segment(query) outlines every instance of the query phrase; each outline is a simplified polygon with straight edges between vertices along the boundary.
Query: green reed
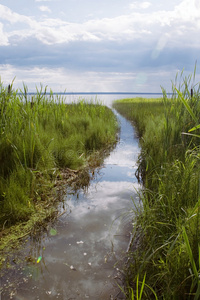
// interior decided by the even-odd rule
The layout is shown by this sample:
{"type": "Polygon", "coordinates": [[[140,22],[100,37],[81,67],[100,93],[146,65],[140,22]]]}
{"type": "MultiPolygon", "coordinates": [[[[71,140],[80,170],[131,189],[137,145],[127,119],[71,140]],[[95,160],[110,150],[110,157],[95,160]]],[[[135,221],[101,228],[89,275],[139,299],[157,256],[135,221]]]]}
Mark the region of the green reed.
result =
{"type": "Polygon", "coordinates": [[[47,96],[46,89],[41,86],[37,90],[37,95],[30,97],[28,94],[28,89],[25,85],[21,93],[5,87],[0,82],[0,227],[4,229],[17,222],[27,221],[34,212],[37,211],[38,202],[47,201],[50,189],[54,186],[55,179],[60,169],[68,168],[75,169],[86,166],[90,157],[94,152],[108,147],[114,144],[116,140],[116,134],[118,126],[113,112],[108,108],[97,103],[87,103],[83,100],[78,103],[65,104],[65,99],[59,96],[54,96],[52,92],[47,96]]]}
{"type": "Polygon", "coordinates": [[[144,187],[141,192],[141,207],[137,210],[134,225],[135,239],[138,243],[134,250],[129,253],[129,264],[126,270],[127,289],[126,293],[128,299],[132,299],[132,294],[137,292],[137,279],[145,277],[145,282],[152,290],[146,289],[142,299],[155,299],[155,293],[158,299],[199,299],[200,291],[200,215],[199,211],[200,199],[200,150],[199,146],[200,100],[199,85],[193,87],[193,95],[191,96],[189,88],[195,75],[184,78],[182,72],[179,85],[177,77],[172,87],[173,96],[169,98],[163,89],[163,99],[144,99],[140,98],[115,102],[114,107],[127,118],[133,121],[140,138],[141,152],[138,162],[138,177],[142,180],[144,187]]]}

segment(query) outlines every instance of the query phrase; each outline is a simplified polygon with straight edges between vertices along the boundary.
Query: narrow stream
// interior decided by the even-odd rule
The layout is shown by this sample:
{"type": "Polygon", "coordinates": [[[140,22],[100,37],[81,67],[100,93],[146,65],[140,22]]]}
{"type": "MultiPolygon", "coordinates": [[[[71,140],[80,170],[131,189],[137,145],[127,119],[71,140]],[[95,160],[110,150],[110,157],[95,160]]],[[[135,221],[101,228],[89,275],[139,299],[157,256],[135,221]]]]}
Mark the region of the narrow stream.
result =
{"type": "Polygon", "coordinates": [[[116,147],[105,160],[103,165],[97,171],[86,192],[82,190],[75,194],[66,195],[65,205],[68,210],[53,224],[49,228],[48,232],[38,239],[29,240],[26,247],[15,255],[10,269],[6,271],[1,280],[0,300],[12,299],[17,300],[36,300],[58,299],[62,300],[83,299],[101,300],[114,299],[125,299],[116,283],[121,284],[120,267],[129,242],[134,205],[132,199],[137,202],[137,191],[139,187],[135,176],[137,156],[139,152],[138,141],[134,136],[134,130],[131,124],[122,117],[117,114],[121,127],[120,139],[116,147]],[[22,258],[22,262],[18,263],[18,258],[22,258]],[[37,261],[31,261],[33,257],[37,261]]]}

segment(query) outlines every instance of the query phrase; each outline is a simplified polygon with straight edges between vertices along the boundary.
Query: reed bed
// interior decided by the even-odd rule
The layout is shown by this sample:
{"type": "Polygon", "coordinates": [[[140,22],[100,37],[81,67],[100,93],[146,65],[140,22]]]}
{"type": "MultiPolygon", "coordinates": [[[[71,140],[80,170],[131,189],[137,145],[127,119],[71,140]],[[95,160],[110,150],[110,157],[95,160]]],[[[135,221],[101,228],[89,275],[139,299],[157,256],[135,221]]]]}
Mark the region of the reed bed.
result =
{"type": "Polygon", "coordinates": [[[163,89],[163,99],[145,99],[139,98],[130,100],[126,99],[114,102],[114,108],[127,118],[133,121],[140,138],[141,152],[138,162],[138,176],[144,187],[140,194],[141,205],[135,213],[137,217],[133,220],[134,228],[134,234],[133,247],[129,254],[129,263],[125,270],[126,278],[126,287],[124,291],[128,299],[200,299],[200,214],[199,210],[200,204],[199,188],[200,184],[200,149],[199,145],[200,101],[199,85],[193,87],[192,97],[189,88],[193,79],[193,75],[184,79],[181,73],[180,84],[177,84],[177,77],[172,87],[173,96],[169,98],[163,89]]]}
{"type": "Polygon", "coordinates": [[[83,100],[78,103],[65,104],[65,99],[60,97],[55,97],[52,93],[46,96],[46,89],[41,86],[36,95],[32,97],[28,96],[28,89],[24,85],[24,90],[19,93],[11,88],[6,88],[0,82],[0,228],[5,231],[6,228],[19,223],[26,222],[37,212],[39,212],[40,204],[48,201],[49,196],[49,192],[53,187],[60,170],[66,168],[76,170],[85,167],[93,153],[106,148],[114,144],[116,140],[116,134],[118,127],[115,116],[110,109],[98,103],[87,103],[83,100]]]}

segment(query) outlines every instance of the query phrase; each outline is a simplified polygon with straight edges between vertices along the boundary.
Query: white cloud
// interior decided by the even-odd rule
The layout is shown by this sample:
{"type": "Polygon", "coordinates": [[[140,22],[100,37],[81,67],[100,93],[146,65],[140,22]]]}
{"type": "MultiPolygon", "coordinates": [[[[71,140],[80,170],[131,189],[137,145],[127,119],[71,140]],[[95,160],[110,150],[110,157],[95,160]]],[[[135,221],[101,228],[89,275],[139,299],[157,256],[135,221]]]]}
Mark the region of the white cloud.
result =
{"type": "MultiPolygon", "coordinates": [[[[67,43],[73,41],[112,41],[141,40],[147,44],[160,39],[161,32],[165,39],[165,43],[172,46],[182,44],[184,39],[190,46],[192,37],[191,32],[195,37],[199,33],[200,27],[200,7],[197,0],[184,0],[179,5],[175,6],[173,10],[153,12],[149,13],[145,10],[138,12],[133,11],[128,14],[110,18],[94,19],[80,23],[68,22],[58,18],[36,17],[29,17],[14,12],[6,6],[0,5],[0,18],[13,24],[18,23],[24,24],[27,29],[14,29],[9,32],[9,37],[16,36],[22,39],[31,36],[41,41],[42,43],[51,45],[52,44],[67,43]]],[[[141,8],[146,8],[150,6],[150,2],[145,1],[140,3],[136,2],[132,3],[132,8],[137,5],[141,8]]],[[[50,13],[50,9],[46,6],[40,6],[40,10],[50,13]]],[[[5,41],[6,32],[4,32],[4,43],[9,43],[9,41],[5,41]]],[[[162,47],[158,45],[159,51],[162,47]]]]}
{"type": "Polygon", "coordinates": [[[142,2],[141,4],[141,8],[146,9],[150,7],[151,5],[151,3],[149,2],[142,2]]]}
{"type": "Polygon", "coordinates": [[[3,29],[3,25],[4,24],[0,23],[0,46],[8,46],[9,44],[9,40],[7,34],[5,34],[3,29]]]}
{"type": "Polygon", "coordinates": [[[40,6],[39,9],[40,11],[45,12],[51,13],[51,11],[49,7],[45,6],[40,6]]]}
{"type": "Polygon", "coordinates": [[[136,70],[132,73],[120,72],[104,72],[78,71],[74,71],[59,67],[21,67],[19,66],[15,67],[11,65],[0,65],[0,74],[2,74],[2,80],[5,85],[8,85],[15,77],[14,84],[14,89],[23,88],[22,83],[23,81],[28,87],[30,92],[36,92],[35,86],[39,87],[41,82],[44,86],[48,85],[54,92],[80,92],[85,91],[89,92],[106,91],[118,92],[122,91],[147,92],[161,92],[160,86],[163,86],[169,93],[171,90],[171,79],[173,80],[177,71],[176,69],[165,70],[166,68],[155,70],[143,70],[142,74],[136,70]]]}
{"type": "Polygon", "coordinates": [[[64,92],[65,89],[69,92],[88,91],[94,92],[98,90],[106,91],[115,90],[119,85],[122,80],[126,80],[132,81],[132,74],[125,74],[101,72],[83,72],[79,71],[75,72],[71,70],[69,71],[63,68],[32,67],[32,68],[24,67],[16,67],[9,65],[0,65],[0,74],[3,74],[2,80],[5,84],[9,84],[13,79],[16,76],[14,83],[15,88],[22,87],[22,80],[28,85],[30,91],[35,91],[35,85],[39,86],[40,83],[47,85],[54,91],[59,92],[64,92]]]}
{"type": "MultiPolygon", "coordinates": [[[[3,63],[13,63],[18,66],[13,69],[7,65],[4,72],[0,64],[0,74],[9,77],[8,83],[17,75],[17,87],[25,78],[28,85],[34,89],[35,85],[41,82],[50,86],[53,90],[60,91],[68,90],[73,91],[81,90],[86,91],[118,91],[123,90],[128,91],[133,90],[137,92],[160,92],[160,85],[165,86],[165,82],[174,78],[177,68],[182,68],[191,64],[192,59],[190,53],[195,56],[194,61],[198,58],[198,48],[200,48],[200,42],[198,38],[200,31],[200,5],[198,0],[184,0],[170,10],[153,11],[153,5],[150,13],[147,9],[133,10],[126,14],[113,17],[91,19],[86,21],[69,22],[66,17],[55,14],[50,18],[40,13],[34,16],[28,16],[18,13],[4,5],[0,5],[0,46],[8,46],[9,54],[2,48],[1,58],[3,63]],[[147,71],[156,65],[160,69],[153,74],[147,71]],[[19,67],[26,64],[33,66],[29,69],[19,67]],[[166,74],[159,72],[162,67],[167,69],[166,74]],[[36,68],[35,65],[50,66],[45,68],[36,68]],[[94,72],[85,72],[89,69],[94,72]],[[41,43],[46,45],[41,47],[41,43]],[[103,73],[96,72],[97,70],[103,73]]],[[[140,2],[140,7],[147,8],[149,2],[140,2]]],[[[44,12],[49,7],[40,5],[44,12]]],[[[35,4],[36,8],[41,4],[48,4],[46,3],[35,4]]],[[[38,0],[35,2],[43,2],[38,0]]]]}
{"type": "Polygon", "coordinates": [[[30,18],[20,14],[14,12],[9,8],[6,6],[0,4],[0,19],[5,20],[11,23],[12,24],[16,23],[17,22],[26,23],[28,22],[30,18]]]}
{"type": "Polygon", "coordinates": [[[134,3],[130,4],[130,7],[129,5],[130,9],[135,9],[133,10],[138,9],[145,9],[149,8],[152,4],[150,2],[144,1],[146,2],[132,2],[134,3]]]}
{"type": "Polygon", "coordinates": [[[200,14],[200,5],[199,1],[195,0],[183,0],[179,5],[175,6],[174,12],[175,18],[176,16],[179,20],[182,19],[183,21],[196,22],[196,20],[199,24],[200,20],[199,18],[200,14]]]}

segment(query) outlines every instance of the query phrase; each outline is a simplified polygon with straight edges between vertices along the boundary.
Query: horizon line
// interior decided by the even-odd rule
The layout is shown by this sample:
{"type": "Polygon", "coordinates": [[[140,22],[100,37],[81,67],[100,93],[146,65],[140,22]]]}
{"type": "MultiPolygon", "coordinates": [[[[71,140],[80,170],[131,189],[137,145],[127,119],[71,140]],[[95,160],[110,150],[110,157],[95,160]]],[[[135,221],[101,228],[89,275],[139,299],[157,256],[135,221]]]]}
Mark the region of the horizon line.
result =
{"type": "MultiPolygon", "coordinates": [[[[161,92],[46,92],[43,94],[52,95],[50,94],[65,95],[163,95],[163,93],[161,92]]],[[[25,94],[30,95],[34,95],[38,93],[36,92],[28,92],[25,94]]],[[[23,92],[19,92],[16,94],[23,94],[23,92]]],[[[173,94],[171,93],[166,93],[169,94],[173,94]]]]}

